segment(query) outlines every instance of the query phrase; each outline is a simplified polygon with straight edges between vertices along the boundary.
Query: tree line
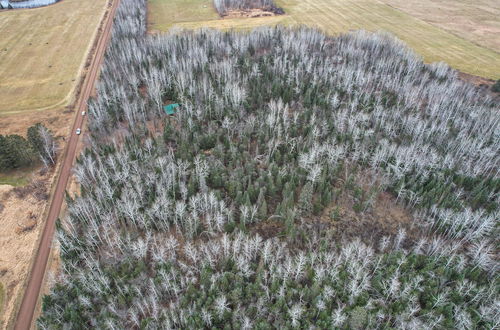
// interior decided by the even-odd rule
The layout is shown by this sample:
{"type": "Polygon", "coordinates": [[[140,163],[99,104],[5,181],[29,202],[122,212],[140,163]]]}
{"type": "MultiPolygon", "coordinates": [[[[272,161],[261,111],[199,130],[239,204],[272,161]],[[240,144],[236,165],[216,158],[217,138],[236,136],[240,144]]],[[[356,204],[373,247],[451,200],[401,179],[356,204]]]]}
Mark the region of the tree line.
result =
{"type": "Polygon", "coordinates": [[[230,11],[238,10],[261,9],[267,11],[273,12],[276,14],[284,14],[283,9],[277,7],[273,0],[214,0],[214,6],[219,14],[222,16],[226,15],[230,11]]]}
{"type": "Polygon", "coordinates": [[[0,171],[4,171],[26,167],[31,165],[40,160],[46,166],[52,166],[55,164],[58,147],[57,143],[51,132],[42,123],[38,123],[28,128],[27,133],[27,138],[16,134],[8,135],[0,135],[0,171]]]}

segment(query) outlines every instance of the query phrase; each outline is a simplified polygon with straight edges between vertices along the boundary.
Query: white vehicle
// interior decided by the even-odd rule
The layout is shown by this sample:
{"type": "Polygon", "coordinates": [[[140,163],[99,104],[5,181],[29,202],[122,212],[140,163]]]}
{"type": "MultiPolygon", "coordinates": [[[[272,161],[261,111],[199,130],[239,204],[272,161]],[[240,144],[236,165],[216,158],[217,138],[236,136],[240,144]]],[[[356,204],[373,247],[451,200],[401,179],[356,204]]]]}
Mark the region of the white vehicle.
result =
{"type": "Polygon", "coordinates": [[[81,133],[81,129],[79,128],[77,128],[76,133],[78,135],[82,134],[81,133]]]}
{"type": "Polygon", "coordinates": [[[81,114],[83,115],[81,116],[83,116],[87,115],[86,114],[85,110],[84,112],[83,110],[81,114]]]}

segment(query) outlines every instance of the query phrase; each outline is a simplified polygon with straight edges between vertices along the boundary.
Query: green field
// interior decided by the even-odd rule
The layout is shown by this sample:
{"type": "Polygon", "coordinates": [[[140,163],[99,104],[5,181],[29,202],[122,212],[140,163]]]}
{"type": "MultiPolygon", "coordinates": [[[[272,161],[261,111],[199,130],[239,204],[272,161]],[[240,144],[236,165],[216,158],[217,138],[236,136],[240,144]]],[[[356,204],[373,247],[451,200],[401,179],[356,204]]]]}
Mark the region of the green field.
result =
{"type": "Polygon", "coordinates": [[[285,9],[287,15],[267,18],[223,19],[218,18],[211,0],[150,0],[149,21],[151,30],[166,31],[173,27],[179,27],[193,29],[204,27],[247,29],[262,25],[285,24],[303,24],[319,28],[330,34],[336,34],[361,29],[372,31],[389,31],[405,42],[424,58],[426,62],[444,61],[454,68],[464,72],[488,78],[500,79],[500,54],[487,48],[477,45],[458,36],[376,0],[276,0],[277,4],[285,9]]]}
{"type": "Polygon", "coordinates": [[[7,173],[0,173],[0,185],[22,186],[26,185],[29,181],[31,175],[34,168],[27,168],[29,169],[19,170],[15,172],[7,173]]]}
{"type": "Polygon", "coordinates": [[[2,11],[0,15],[0,115],[25,111],[61,108],[69,104],[71,100],[87,55],[89,51],[98,26],[103,16],[107,0],[64,0],[59,3],[43,8],[2,11]]]}
{"type": "Polygon", "coordinates": [[[190,22],[211,20],[215,20],[219,18],[219,16],[211,5],[211,1],[203,0],[176,0],[172,1],[158,0],[149,0],[150,9],[148,12],[150,22],[155,22],[153,27],[155,29],[164,31],[170,28],[173,24],[181,22],[190,22]]]}

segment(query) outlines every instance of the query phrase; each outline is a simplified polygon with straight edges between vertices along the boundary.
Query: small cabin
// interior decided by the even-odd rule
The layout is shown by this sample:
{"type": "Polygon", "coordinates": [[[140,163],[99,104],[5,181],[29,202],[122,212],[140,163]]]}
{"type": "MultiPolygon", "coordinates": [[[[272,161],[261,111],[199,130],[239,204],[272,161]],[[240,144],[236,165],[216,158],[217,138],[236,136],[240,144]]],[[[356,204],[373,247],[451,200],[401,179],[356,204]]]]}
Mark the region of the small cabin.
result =
{"type": "Polygon", "coordinates": [[[173,103],[173,104],[164,105],[163,110],[164,108],[165,113],[169,115],[174,115],[178,110],[178,109],[181,105],[177,103],[173,103]]]}

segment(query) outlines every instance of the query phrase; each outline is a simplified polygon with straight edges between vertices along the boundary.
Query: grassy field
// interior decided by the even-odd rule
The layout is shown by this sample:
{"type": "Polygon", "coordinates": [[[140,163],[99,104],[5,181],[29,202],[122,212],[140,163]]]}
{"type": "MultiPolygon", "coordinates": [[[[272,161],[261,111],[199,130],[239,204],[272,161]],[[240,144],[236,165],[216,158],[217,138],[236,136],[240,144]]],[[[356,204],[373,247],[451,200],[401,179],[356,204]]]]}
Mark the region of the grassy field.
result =
{"type": "Polygon", "coordinates": [[[28,182],[28,178],[26,177],[19,177],[9,176],[2,174],[0,174],[0,185],[22,186],[26,185],[28,182]]]}
{"type": "Polygon", "coordinates": [[[500,1],[496,0],[476,0],[474,1],[466,0],[382,0],[383,2],[448,31],[480,45],[494,50],[500,53],[500,1]]]}
{"type": "Polygon", "coordinates": [[[39,168],[39,166],[32,166],[27,168],[11,171],[4,173],[0,173],[0,185],[23,186],[27,184],[30,180],[33,173],[35,169],[39,168]]]}
{"type": "Polygon", "coordinates": [[[53,109],[66,106],[70,102],[87,54],[99,23],[104,13],[107,0],[64,0],[57,4],[41,8],[5,11],[0,13],[0,115],[33,110],[53,109]]]}
{"type": "MultiPolygon", "coordinates": [[[[357,29],[363,29],[371,31],[389,31],[405,42],[424,58],[426,62],[444,61],[454,68],[470,74],[496,79],[500,79],[500,54],[491,49],[480,46],[474,43],[382,2],[375,0],[276,0],[277,4],[285,9],[287,15],[277,17],[263,18],[235,19],[227,20],[218,18],[210,0],[150,0],[149,21],[152,30],[166,31],[173,27],[180,27],[193,29],[203,27],[231,28],[246,29],[261,25],[286,24],[303,24],[319,28],[330,34],[336,34],[357,29]]],[[[476,15],[472,10],[470,15],[476,15]]]]}
{"type": "Polygon", "coordinates": [[[149,4],[148,17],[149,23],[153,23],[151,27],[156,30],[165,31],[169,29],[174,24],[182,22],[192,22],[212,20],[218,19],[219,17],[212,5],[212,1],[202,0],[153,0],[149,0],[149,4]]]}

